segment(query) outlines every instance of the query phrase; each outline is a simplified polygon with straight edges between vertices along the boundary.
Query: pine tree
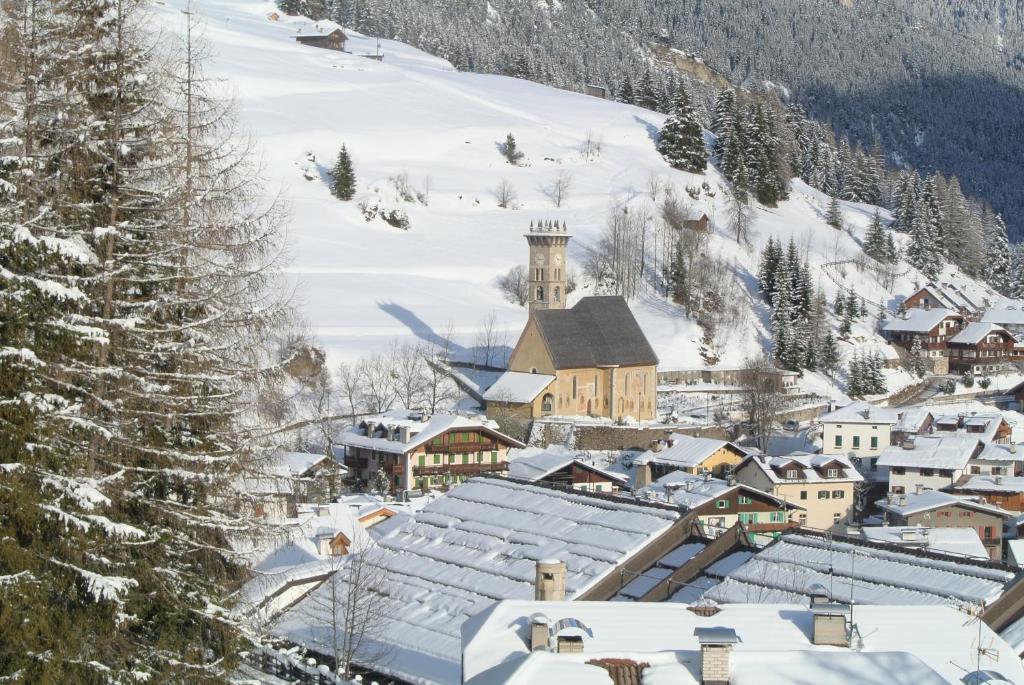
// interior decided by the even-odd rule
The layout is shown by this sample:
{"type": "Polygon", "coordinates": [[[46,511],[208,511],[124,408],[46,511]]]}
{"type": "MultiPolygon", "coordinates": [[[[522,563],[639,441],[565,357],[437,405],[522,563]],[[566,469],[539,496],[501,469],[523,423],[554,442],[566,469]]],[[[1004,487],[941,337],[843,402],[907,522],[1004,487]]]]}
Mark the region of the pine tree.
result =
{"type": "Polygon", "coordinates": [[[0,139],[0,328],[0,503],[0,575],[13,580],[0,585],[0,665],[28,682],[225,681],[237,653],[235,627],[212,610],[244,576],[226,537],[252,531],[233,482],[262,444],[265,434],[253,424],[256,383],[275,374],[265,361],[273,319],[283,314],[269,294],[276,210],[247,217],[242,209],[257,206],[256,173],[226,136],[233,128],[198,76],[196,52],[190,41],[171,81],[159,77],[150,46],[139,43],[141,15],[136,2],[91,0],[76,3],[38,2],[21,18],[10,50],[19,78],[0,88],[6,115],[0,139]]]}
{"type": "Polygon", "coordinates": [[[921,340],[919,336],[915,336],[910,349],[907,361],[907,370],[918,377],[922,377],[926,374],[926,369],[921,340]]]}
{"type": "Polygon", "coordinates": [[[770,236],[761,256],[758,275],[759,288],[768,305],[773,303],[773,297],[776,287],[776,274],[780,263],[783,258],[781,245],[770,236]]]}
{"type": "Polygon", "coordinates": [[[883,226],[880,211],[876,209],[872,217],[866,232],[863,247],[865,254],[877,261],[881,263],[888,263],[890,260],[890,253],[889,242],[891,238],[883,226]]]}
{"type": "Polygon", "coordinates": [[[926,212],[915,209],[909,233],[910,237],[906,251],[906,259],[912,266],[916,268],[930,281],[936,279],[941,268],[942,263],[941,258],[935,248],[933,228],[929,221],[926,212]]]}
{"type": "Polygon", "coordinates": [[[646,69],[638,85],[636,93],[636,104],[647,109],[654,111],[658,110],[659,99],[657,94],[657,90],[654,83],[654,79],[650,69],[646,69]]]}
{"type": "Polygon", "coordinates": [[[994,213],[986,224],[985,236],[986,240],[987,264],[988,264],[986,281],[995,289],[1002,294],[1006,294],[1010,291],[1011,281],[1011,256],[1006,227],[1001,216],[994,213]]]}
{"type": "Polygon", "coordinates": [[[657,149],[673,168],[694,173],[703,173],[707,165],[707,153],[705,148],[702,130],[685,89],[681,85],[677,90],[673,105],[673,110],[661,131],[657,149]]]}
{"type": "Polygon", "coordinates": [[[635,104],[636,98],[631,78],[626,74],[618,92],[618,101],[627,104],[635,104]]]}
{"type": "Polygon", "coordinates": [[[820,356],[821,360],[820,365],[822,369],[831,376],[834,376],[839,366],[839,355],[836,341],[831,331],[827,331],[821,343],[820,356]]]}
{"type": "Polygon", "coordinates": [[[714,148],[715,155],[721,157],[725,149],[726,139],[731,133],[734,127],[737,104],[736,91],[730,87],[720,91],[715,103],[711,123],[711,131],[716,135],[716,142],[714,148]]]}
{"type": "Polygon", "coordinates": [[[521,151],[518,150],[517,143],[512,133],[508,133],[505,141],[501,149],[503,155],[509,164],[517,165],[524,155],[521,151]]]}
{"type": "Polygon", "coordinates": [[[829,200],[829,204],[825,219],[826,223],[830,226],[838,230],[843,229],[843,217],[838,197],[836,195],[832,195],[829,200]]]}
{"type": "Polygon", "coordinates": [[[851,290],[847,290],[846,299],[846,304],[844,308],[846,313],[852,320],[856,320],[861,316],[860,301],[855,291],[851,290]]]}
{"type": "Polygon", "coordinates": [[[332,192],[339,199],[345,201],[349,201],[353,199],[356,187],[356,180],[350,156],[344,143],[339,152],[332,174],[333,183],[332,192]]]}

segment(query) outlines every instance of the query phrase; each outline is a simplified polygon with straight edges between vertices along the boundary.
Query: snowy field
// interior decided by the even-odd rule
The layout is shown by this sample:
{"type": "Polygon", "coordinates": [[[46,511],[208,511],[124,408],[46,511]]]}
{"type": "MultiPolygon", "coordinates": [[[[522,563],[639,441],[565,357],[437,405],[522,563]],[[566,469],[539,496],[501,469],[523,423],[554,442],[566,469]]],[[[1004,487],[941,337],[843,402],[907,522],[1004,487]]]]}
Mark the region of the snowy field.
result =
{"type": "MultiPolygon", "coordinates": [[[[514,345],[527,316],[526,310],[505,300],[495,284],[497,276],[526,261],[525,232],[531,220],[564,220],[573,236],[569,250],[570,266],[582,275],[583,262],[596,243],[611,208],[654,211],[647,190],[653,177],[712,218],[711,251],[725,258],[743,286],[745,321],[718,336],[714,350],[723,365],[736,366],[767,343],[767,309],[756,293],[755,273],[761,247],[771,235],[786,242],[793,236],[832,302],[840,286],[851,287],[871,303],[892,307],[913,289],[915,273],[901,276],[892,292],[844,262],[860,255],[858,241],[874,208],[844,203],[847,231],[835,231],[823,221],[827,197],[795,180],[790,200],[773,209],[757,208],[752,247],[739,246],[727,233],[724,180],[713,168],[703,177],[672,170],[655,151],[652,137],[663,122],[662,114],[511,78],[455,72],[448,63],[397,42],[381,41],[382,63],[359,55],[377,52],[378,41],[350,32],[349,54],[298,45],[293,37],[317,32],[314,24],[298,18],[267,19],[275,7],[269,1],[203,0],[195,4],[213,53],[207,69],[237,101],[243,125],[254,134],[270,194],[279,194],[289,207],[290,264],[298,305],[309,329],[334,362],[381,350],[394,341],[435,340],[451,332],[458,349],[471,347],[483,322],[493,314],[508,346],[514,345]],[[342,143],[351,151],[360,187],[355,201],[343,203],[330,195],[326,176],[342,143]],[[370,198],[408,213],[412,230],[395,229],[378,218],[368,224],[356,204],[370,198]],[[557,209],[541,189],[563,171],[573,179],[567,200],[557,209]],[[527,158],[521,167],[507,164],[497,147],[511,131],[527,158]],[[498,208],[493,190],[505,179],[516,189],[518,210],[498,208]],[[401,176],[426,202],[400,200],[390,179],[401,176]],[[587,159],[579,149],[589,133],[603,141],[601,155],[587,159]],[[684,189],[707,182],[714,196],[690,200],[684,189]]],[[[630,303],[666,370],[704,366],[698,350],[702,329],[649,287],[630,303]]],[[[186,0],[170,0],[155,10],[159,24],[171,33],[183,31],[186,0]]],[[[868,351],[884,345],[874,331],[876,307],[870,316],[854,325],[852,342],[868,351]]],[[[822,378],[809,378],[815,391],[837,394],[822,378]]],[[[911,381],[892,377],[890,392],[911,381]]],[[[854,345],[841,342],[840,353],[849,355],[854,345]]]]}

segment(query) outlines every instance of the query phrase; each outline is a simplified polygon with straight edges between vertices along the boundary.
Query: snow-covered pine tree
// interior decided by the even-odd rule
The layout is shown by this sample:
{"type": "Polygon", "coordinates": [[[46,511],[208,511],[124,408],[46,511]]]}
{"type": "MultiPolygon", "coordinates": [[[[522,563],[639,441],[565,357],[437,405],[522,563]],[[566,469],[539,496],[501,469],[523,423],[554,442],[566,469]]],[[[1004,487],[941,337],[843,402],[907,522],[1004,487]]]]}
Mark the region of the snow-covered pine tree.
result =
{"type": "Polygon", "coordinates": [[[919,182],[917,174],[912,171],[905,171],[900,174],[895,184],[893,192],[895,209],[892,229],[905,233],[911,233],[916,211],[917,186],[919,182]]]}
{"type": "Polygon", "coordinates": [[[908,355],[906,368],[911,373],[919,377],[923,377],[927,371],[925,363],[921,340],[919,336],[915,336],[908,355]]]}
{"type": "Polygon", "coordinates": [[[746,159],[751,160],[753,189],[759,202],[766,206],[773,207],[788,196],[788,179],[784,177],[778,139],[772,120],[761,103],[757,103],[747,118],[749,126],[746,159]]]}
{"type": "Polygon", "coordinates": [[[825,220],[828,225],[838,230],[843,229],[843,217],[838,197],[836,195],[832,195],[829,200],[829,204],[826,213],[825,220]]]}
{"type": "Polygon", "coordinates": [[[835,339],[830,330],[825,333],[822,340],[819,353],[820,357],[820,368],[826,372],[830,377],[834,377],[840,362],[837,344],[835,339]]]}
{"type": "Polygon", "coordinates": [[[750,177],[748,163],[746,156],[747,142],[745,138],[746,132],[745,120],[738,109],[729,131],[725,138],[720,164],[722,173],[734,186],[735,190],[745,195],[750,189],[750,177]]]}
{"type": "Polygon", "coordinates": [[[988,219],[985,223],[985,241],[987,257],[986,281],[1000,293],[1005,294],[1010,291],[1011,281],[1011,255],[1005,223],[999,214],[989,214],[988,219]]]}
{"type": "Polygon", "coordinates": [[[176,81],[162,80],[137,27],[139,5],[128,0],[67,3],[33,0],[30,20],[17,26],[12,70],[20,76],[5,92],[4,144],[21,147],[5,158],[3,174],[13,179],[0,201],[0,258],[4,262],[0,351],[18,350],[14,363],[0,353],[4,380],[21,374],[27,383],[14,394],[1,382],[0,425],[0,573],[13,581],[0,584],[0,659],[5,675],[15,671],[31,682],[222,680],[235,659],[234,628],[215,608],[242,573],[227,540],[251,529],[232,484],[264,439],[253,412],[259,382],[275,375],[266,365],[266,338],[282,311],[273,297],[271,261],[278,251],[272,213],[250,214],[260,194],[242,151],[230,145],[233,125],[197,78],[197,54],[190,50],[176,81]],[[58,45],[51,58],[24,59],[35,47],[58,45]],[[25,160],[36,167],[29,183],[18,168],[25,160]],[[47,22],[59,30],[42,41],[47,22]],[[30,225],[14,223],[26,215],[36,218],[30,225]],[[24,307],[38,308],[28,319],[24,307]]]}
{"type": "Polygon", "coordinates": [[[736,91],[732,88],[726,88],[719,92],[714,106],[710,129],[716,136],[714,152],[719,158],[724,152],[727,137],[731,134],[735,120],[737,106],[736,91]]]}
{"type": "Polygon", "coordinates": [[[796,333],[793,329],[793,279],[788,267],[788,260],[782,259],[776,272],[776,288],[772,301],[771,322],[773,346],[773,355],[776,363],[787,369],[795,354],[796,343],[795,339],[796,333]]]}
{"type": "Polygon", "coordinates": [[[880,212],[877,208],[870,221],[866,231],[863,246],[864,252],[873,259],[881,263],[889,263],[888,233],[884,228],[880,212]]]}
{"type": "Polygon", "coordinates": [[[771,305],[776,287],[776,274],[783,256],[781,245],[770,235],[768,241],[762,252],[759,265],[758,280],[760,291],[767,302],[771,305]]]}
{"type": "Polygon", "coordinates": [[[624,78],[619,88],[617,95],[618,101],[627,104],[635,104],[636,98],[632,81],[628,73],[624,78]]]}
{"type": "Polygon", "coordinates": [[[837,291],[836,298],[833,309],[835,315],[839,317],[844,316],[845,310],[845,294],[841,291],[837,291]]]}
{"type": "Polygon", "coordinates": [[[860,397],[866,394],[865,385],[865,371],[863,358],[861,352],[854,352],[849,359],[847,367],[847,394],[853,397],[860,397]]]}
{"type": "Polygon", "coordinates": [[[518,148],[517,143],[512,133],[511,132],[507,134],[506,139],[501,147],[501,151],[507,162],[513,165],[517,165],[524,155],[518,148]]]}
{"type": "Polygon", "coordinates": [[[851,289],[846,292],[846,303],[844,309],[847,314],[852,320],[856,321],[862,316],[860,307],[861,301],[854,290],[851,289]]]}
{"type": "Polygon", "coordinates": [[[929,280],[935,280],[942,266],[942,259],[935,247],[933,227],[929,220],[927,213],[920,207],[916,207],[914,213],[909,232],[910,239],[906,249],[906,259],[912,266],[916,268],[929,280]]]}
{"type": "Polygon", "coordinates": [[[646,68],[640,80],[636,90],[636,104],[652,111],[658,111],[659,99],[651,70],[646,68]]]}
{"type": "Polygon", "coordinates": [[[868,384],[867,389],[869,394],[879,395],[887,392],[887,386],[883,372],[884,364],[884,358],[880,352],[874,351],[869,355],[867,364],[868,374],[868,384]]]}
{"type": "Polygon", "coordinates": [[[343,144],[340,149],[332,172],[332,193],[339,199],[345,201],[349,201],[353,199],[356,188],[356,179],[350,155],[345,144],[343,144]]]}
{"type": "Polygon", "coordinates": [[[661,130],[658,146],[658,151],[673,168],[694,173],[703,173],[707,165],[707,156],[702,130],[684,87],[679,85],[674,99],[672,113],[661,130]]]}

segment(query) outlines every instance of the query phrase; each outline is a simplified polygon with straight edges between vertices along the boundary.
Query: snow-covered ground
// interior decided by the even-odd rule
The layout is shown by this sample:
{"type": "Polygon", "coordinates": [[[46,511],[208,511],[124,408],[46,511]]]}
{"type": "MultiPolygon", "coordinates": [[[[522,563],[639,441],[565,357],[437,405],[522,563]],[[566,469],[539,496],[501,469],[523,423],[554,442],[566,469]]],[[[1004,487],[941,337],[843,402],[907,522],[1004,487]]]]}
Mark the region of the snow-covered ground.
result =
{"type": "MultiPolygon", "coordinates": [[[[526,310],[506,301],[495,285],[496,277],[526,260],[524,233],[531,220],[564,220],[571,231],[570,262],[577,272],[596,243],[610,209],[644,204],[653,177],[711,217],[714,232],[709,249],[725,258],[743,285],[745,321],[720,334],[715,350],[724,365],[736,366],[767,343],[767,309],[756,294],[755,277],[760,248],[771,237],[796,240],[832,303],[841,287],[851,287],[870,302],[890,306],[913,289],[913,274],[901,275],[892,291],[845,262],[861,254],[858,244],[874,208],[847,202],[842,206],[849,231],[837,231],[824,224],[827,197],[795,180],[790,200],[773,209],[757,208],[753,246],[741,247],[727,233],[724,179],[712,168],[703,177],[672,170],[655,151],[653,138],[664,116],[650,111],[506,77],[455,72],[447,62],[393,41],[381,41],[382,63],[359,55],[377,52],[377,40],[350,32],[349,54],[299,45],[293,37],[318,31],[312,23],[288,16],[271,22],[273,3],[256,0],[201,0],[193,10],[203,18],[212,53],[207,69],[237,101],[243,125],[253,132],[264,166],[268,194],[279,194],[287,204],[296,301],[313,334],[335,362],[380,350],[395,340],[435,340],[451,331],[459,348],[470,348],[483,321],[493,314],[508,346],[513,345],[527,317],[526,310]],[[352,154],[360,187],[355,202],[339,202],[329,193],[326,177],[343,142],[352,154]],[[407,212],[412,228],[404,232],[377,219],[367,223],[356,204],[369,197],[407,212]],[[568,199],[557,209],[540,189],[563,171],[573,178],[568,199]],[[527,158],[522,166],[507,165],[497,147],[511,131],[527,158]],[[500,209],[492,191],[505,179],[516,189],[518,209],[500,209]],[[426,202],[398,200],[392,178],[403,177],[426,202]],[[603,141],[599,157],[586,159],[579,149],[589,133],[603,141]],[[715,194],[690,201],[684,189],[705,182],[715,194]]],[[[699,351],[702,329],[660,294],[647,290],[630,304],[666,369],[703,367],[699,351]]],[[[168,0],[154,9],[159,25],[180,33],[188,0],[168,0]]],[[[852,341],[867,351],[884,345],[874,333],[876,308],[870,317],[854,325],[852,341]]],[[[815,376],[807,381],[824,394],[838,394],[830,382],[815,376]]],[[[894,375],[890,391],[907,383],[894,375]]],[[[841,352],[848,355],[854,346],[841,342],[841,352]]]]}

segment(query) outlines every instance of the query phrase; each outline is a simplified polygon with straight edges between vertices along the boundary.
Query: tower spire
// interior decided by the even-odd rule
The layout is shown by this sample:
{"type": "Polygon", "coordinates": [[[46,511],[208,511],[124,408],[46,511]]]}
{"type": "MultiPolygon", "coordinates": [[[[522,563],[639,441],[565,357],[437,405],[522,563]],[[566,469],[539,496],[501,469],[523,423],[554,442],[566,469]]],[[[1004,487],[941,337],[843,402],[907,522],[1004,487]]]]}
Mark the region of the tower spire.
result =
{"type": "Polygon", "coordinates": [[[571,236],[566,230],[564,221],[547,219],[535,223],[531,220],[530,229],[525,235],[529,246],[528,278],[529,282],[529,308],[531,312],[543,309],[565,309],[567,279],[566,274],[566,249],[571,236]]]}

